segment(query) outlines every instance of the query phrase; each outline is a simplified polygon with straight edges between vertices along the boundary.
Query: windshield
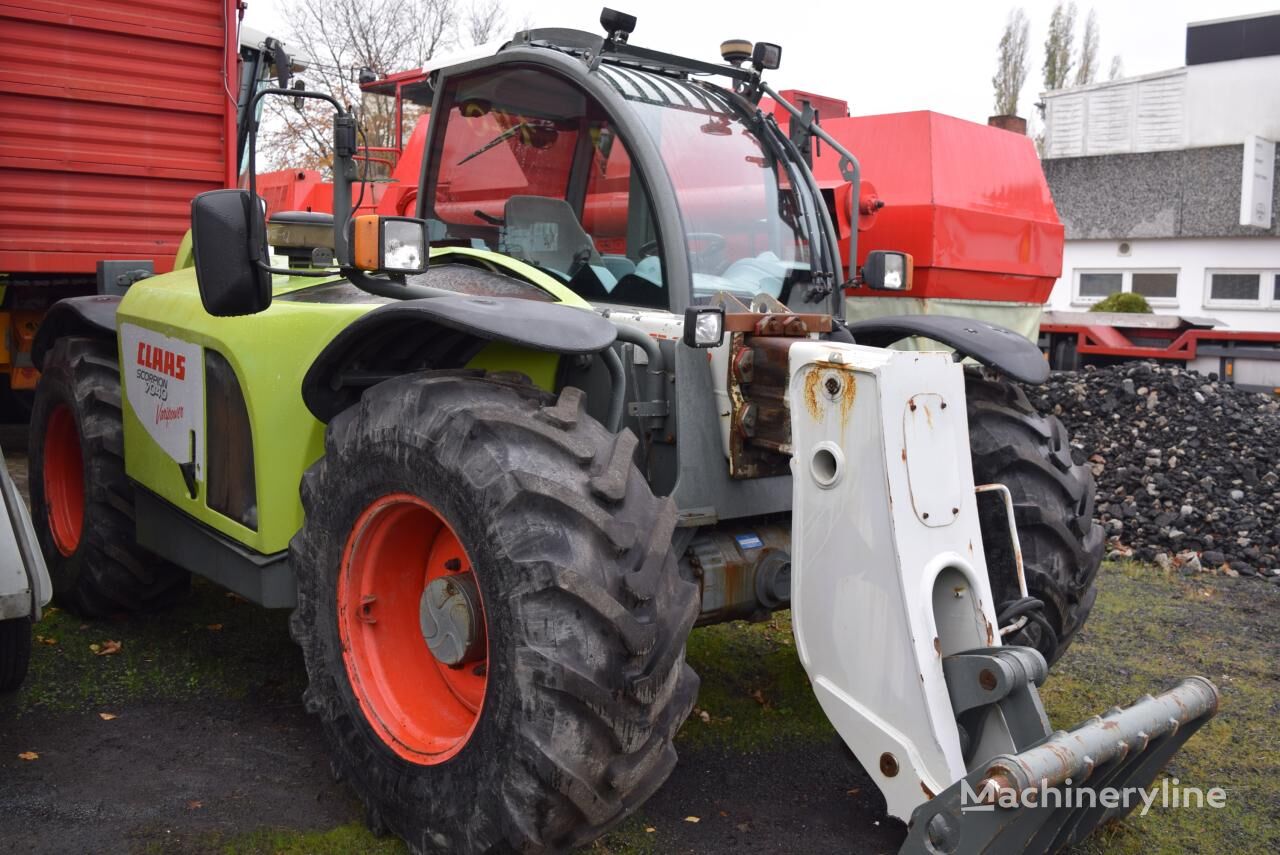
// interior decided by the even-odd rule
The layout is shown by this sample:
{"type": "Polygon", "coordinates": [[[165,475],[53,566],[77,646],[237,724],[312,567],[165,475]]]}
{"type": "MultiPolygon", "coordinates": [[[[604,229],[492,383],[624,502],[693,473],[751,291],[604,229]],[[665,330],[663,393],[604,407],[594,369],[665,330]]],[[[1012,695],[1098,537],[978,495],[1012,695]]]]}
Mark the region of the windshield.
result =
{"type": "Polygon", "coordinates": [[[755,129],[730,104],[726,94],[712,86],[614,66],[603,66],[599,73],[628,101],[659,151],[672,182],[683,222],[693,276],[694,298],[705,298],[723,289],[751,296],[763,292],[787,301],[793,285],[810,282],[811,249],[798,199],[784,167],[760,139],[755,129]]]}
{"type": "Polygon", "coordinates": [[[796,192],[786,166],[748,123],[764,121],[737,114],[723,91],[703,84],[606,65],[597,72],[625,98],[646,135],[655,143],[675,193],[684,235],[659,236],[652,199],[618,127],[606,107],[578,86],[554,74],[526,66],[504,66],[450,79],[442,92],[443,115],[428,158],[427,217],[435,223],[435,241],[497,251],[534,266],[588,300],[665,308],[677,302],[668,290],[667,252],[686,250],[692,273],[692,301],[706,300],[725,290],[749,299],[762,292],[788,303],[795,286],[811,284],[811,248],[805,215],[818,209],[809,195],[796,192]]]}

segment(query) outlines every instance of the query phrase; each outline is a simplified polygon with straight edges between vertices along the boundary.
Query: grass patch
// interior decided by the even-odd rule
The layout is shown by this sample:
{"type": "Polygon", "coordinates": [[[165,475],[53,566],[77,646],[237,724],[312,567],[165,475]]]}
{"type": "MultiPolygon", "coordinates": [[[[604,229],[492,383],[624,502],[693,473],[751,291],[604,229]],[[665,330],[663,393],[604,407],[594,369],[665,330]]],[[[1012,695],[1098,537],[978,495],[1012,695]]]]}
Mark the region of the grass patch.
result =
{"type": "Polygon", "coordinates": [[[368,855],[402,855],[409,851],[404,843],[395,837],[376,837],[361,823],[350,823],[327,831],[303,832],[276,830],[265,830],[225,842],[219,850],[226,855],[347,855],[351,853],[364,853],[368,855]]]}
{"type": "Polygon", "coordinates": [[[301,653],[289,637],[286,610],[267,610],[234,597],[203,579],[194,579],[192,594],[177,606],[159,614],[86,622],[60,609],[49,609],[33,630],[37,636],[27,679],[20,691],[0,698],[0,710],[74,712],[116,707],[135,702],[164,702],[217,699],[297,700],[306,685],[301,653]],[[96,655],[91,644],[102,649],[108,640],[121,643],[118,654],[96,655]]]}
{"type": "Polygon", "coordinates": [[[821,709],[796,655],[790,612],[785,610],[760,623],[735,622],[695,629],[687,644],[687,659],[702,680],[696,708],[677,735],[677,747],[720,746],[742,751],[756,750],[788,742],[811,742],[830,739],[834,732],[821,709]]]}
{"type": "Polygon", "coordinates": [[[1135,812],[1120,823],[1100,831],[1076,849],[1086,853],[1135,853],[1181,851],[1276,852],[1280,845],[1280,734],[1275,724],[1280,708],[1280,641],[1275,634],[1275,617],[1280,611],[1280,589],[1253,580],[1206,577],[1185,578],[1130,564],[1104,567],[1096,609],[1067,655],[1056,665],[1041,693],[1054,725],[1068,728],[1116,703],[1129,704],[1142,695],[1165,689],[1186,675],[1201,674],[1216,682],[1222,697],[1218,715],[1190,739],[1162,775],[1185,786],[1226,788],[1228,801],[1222,810],[1161,808],[1158,802],[1144,818],[1135,812]]]}

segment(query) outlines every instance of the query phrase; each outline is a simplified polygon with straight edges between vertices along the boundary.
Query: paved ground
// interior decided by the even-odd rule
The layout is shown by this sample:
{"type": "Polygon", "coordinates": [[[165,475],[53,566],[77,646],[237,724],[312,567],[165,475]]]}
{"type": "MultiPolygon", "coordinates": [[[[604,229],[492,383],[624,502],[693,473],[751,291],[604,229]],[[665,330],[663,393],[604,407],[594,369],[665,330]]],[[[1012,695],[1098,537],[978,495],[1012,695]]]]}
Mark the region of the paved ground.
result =
{"type": "MultiPolygon", "coordinates": [[[[299,704],[303,677],[300,657],[288,637],[285,615],[237,601],[210,585],[198,584],[189,600],[164,615],[85,624],[58,610],[42,621],[30,679],[22,691],[0,700],[0,852],[66,853],[91,852],[403,852],[399,842],[368,835],[351,792],[332,781],[320,732],[299,704]],[[89,645],[121,641],[121,653],[99,657],[89,645]]],[[[1187,781],[1231,787],[1230,809],[1212,816],[1170,812],[1129,821],[1089,841],[1087,851],[1132,852],[1185,850],[1253,852],[1280,851],[1280,743],[1274,723],[1280,710],[1279,586],[1250,580],[1168,578],[1134,567],[1108,568],[1095,616],[1044,690],[1050,716],[1065,725],[1190,673],[1206,673],[1224,689],[1223,714],[1195,739],[1170,771],[1187,781]]],[[[669,781],[632,821],[590,848],[596,853],[864,853],[896,851],[905,833],[901,825],[882,816],[880,798],[864,776],[844,762],[795,658],[784,612],[768,623],[698,629],[690,641],[689,658],[704,679],[698,710],[677,739],[682,761],[669,781]]]]}

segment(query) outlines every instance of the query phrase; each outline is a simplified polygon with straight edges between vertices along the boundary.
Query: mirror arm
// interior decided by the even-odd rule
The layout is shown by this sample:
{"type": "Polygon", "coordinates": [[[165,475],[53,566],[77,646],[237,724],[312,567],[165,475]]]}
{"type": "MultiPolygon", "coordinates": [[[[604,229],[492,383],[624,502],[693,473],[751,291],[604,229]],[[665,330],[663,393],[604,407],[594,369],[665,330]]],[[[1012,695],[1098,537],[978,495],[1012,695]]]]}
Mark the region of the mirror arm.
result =
{"type": "MultiPolygon", "coordinates": [[[[268,96],[288,96],[299,101],[304,98],[322,100],[332,105],[335,111],[334,131],[335,151],[339,153],[335,160],[335,186],[334,193],[335,211],[339,211],[340,191],[345,193],[345,210],[350,211],[350,189],[354,171],[355,118],[331,96],[320,92],[275,87],[261,90],[250,99],[246,113],[249,122],[248,147],[249,152],[248,179],[251,204],[261,204],[256,188],[256,141],[259,128],[258,107],[261,100],[268,96]],[[337,179],[344,163],[341,153],[344,149],[338,146],[340,136],[351,139],[345,161],[351,170],[344,181],[337,179]]],[[[333,270],[315,270],[271,267],[268,258],[262,258],[262,250],[266,245],[265,218],[250,217],[250,259],[260,268],[272,274],[320,278],[334,276],[333,270]]],[[[345,227],[335,230],[335,260],[339,266],[349,261],[345,227]]]]}

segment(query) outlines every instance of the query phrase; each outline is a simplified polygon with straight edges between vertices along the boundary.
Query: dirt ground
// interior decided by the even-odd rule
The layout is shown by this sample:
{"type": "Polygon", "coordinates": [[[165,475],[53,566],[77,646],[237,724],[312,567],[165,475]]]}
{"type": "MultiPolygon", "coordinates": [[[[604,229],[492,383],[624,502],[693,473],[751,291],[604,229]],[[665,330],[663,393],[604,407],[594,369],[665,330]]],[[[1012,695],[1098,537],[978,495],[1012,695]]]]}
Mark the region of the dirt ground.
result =
{"type": "MultiPolygon", "coordinates": [[[[370,836],[351,791],[333,782],[319,729],[299,703],[304,680],[300,656],[288,637],[285,612],[267,612],[199,582],[189,600],[163,615],[85,624],[58,610],[41,621],[31,675],[22,691],[0,699],[0,851],[44,853],[93,852],[257,853],[404,852],[398,840],[370,836]],[[99,655],[108,641],[120,642],[119,653],[99,655]]],[[[1095,615],[1042,691],[1052,720],[1062,727],[1196,672],[1215,680],[1223,692],[1222,714],[1191,741],[1167,772],[1188,784],[1228,787],[1228,807],[1220,811],[1157,811],[1102,831],[1082,847],[1087,852],[1203,851],[1271,852],[1280,850],[1280,729],[1279,635],[1280,586],[1254,580],[1165,576],[1143,567],[1106,567],[1095,615]]],[[[881,815],[882,803],[866,776],[845,761],[795,659],[787,612],[766,623],[695,630],[688,656],[704,680],[697,711],[677,737],[681,760],[671,779],[635,818],[588,849],[596,853],[867,853],[896,851],[904,836],[904,826],[881,815]]]]}

